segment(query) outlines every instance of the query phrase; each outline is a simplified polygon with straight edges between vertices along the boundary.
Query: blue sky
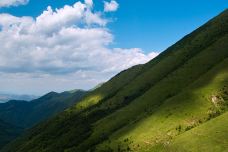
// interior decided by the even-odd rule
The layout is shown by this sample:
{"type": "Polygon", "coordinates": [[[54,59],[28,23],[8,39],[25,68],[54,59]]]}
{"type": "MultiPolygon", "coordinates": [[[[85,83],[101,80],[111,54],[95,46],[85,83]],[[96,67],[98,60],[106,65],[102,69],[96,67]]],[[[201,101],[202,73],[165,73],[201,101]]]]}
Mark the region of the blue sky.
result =
{"type": "MultiPolygon", "coordinates": [[[[204,0],[143,0],[139,1],[133,0],[117,0],[120,6],[117,12],[106,15],[113,18],[114,21],[108,25],[115,37],[113,45],[115,47],[121,47],[128,48],[137,47],[142,48],[145,52],[156,51],[162,51],[174,43],[181,38],[206,22],[210,19],[217,15],[228,7],[228,0],[211,0],[213,1],[204,0]]],[[[31,16],[35,17],[39,15],[45,9],[50,5],[54,8],[60,8],[65,5],[71,5],[75,3],[75,0],[30,0],[30,2],[26,5],[18,7],[0,8],[1,13],[5,12],[13,14],[17,16],[31,16]]],[[[103,6],[103,1],[99,0],[94,0],[96,10],[101,10],[103,6]]]]}
{"type": "Polygon", "coordinates": [[[101,82],[106,81],[119,72],[134,65],[147,62],[173,44],[187,34],[191,32],[227,8],[228,4],[228,0],[171,0],[143,0],[139,1],[133,0],[83,0],[79,1],[71,0],[8,0],[0,2],[0,43],[3,43],[0,47],[0,92],[23,94],[31,94],[40,95],[50,91],[57,91],[59,92],[76,88],[89,89],[101,82]]]}

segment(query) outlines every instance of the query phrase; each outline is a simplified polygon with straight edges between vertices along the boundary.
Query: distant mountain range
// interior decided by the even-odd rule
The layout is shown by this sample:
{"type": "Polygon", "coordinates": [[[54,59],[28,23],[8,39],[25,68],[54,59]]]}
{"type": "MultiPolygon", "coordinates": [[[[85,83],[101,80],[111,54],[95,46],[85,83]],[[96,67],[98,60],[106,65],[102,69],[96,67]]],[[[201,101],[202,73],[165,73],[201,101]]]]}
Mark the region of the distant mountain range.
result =
{"type": "Polygon", "coordinates": [[[0,135],[3,135],[0,139],[0,147],[4,144],[8,142],[13,139],[23,131],[42,121],[47,119],[53,116],[58,113],[63,111],[74,104],[78,101],[82,99],[82,97],[88,92],[81,90],[72,90],[70,91],[63,92],[61,93],[51,92],[37,99],[31,100],[32,101],[16,100],[11,100],[5,103],[1,103],[0,106],[0,121],[0,125],[3,129],[0,130],[0,135]],[[8,132],[4,131],[4,129],[10,131],[8,132]]]}
{"type": "Polygon", "coordinates": [[[0,103],[4,103],[10,100],[23,100],[28,101],[38,98],[38,96],[32,95],[20,95],[12,94],[0,93],[0,103]]]}

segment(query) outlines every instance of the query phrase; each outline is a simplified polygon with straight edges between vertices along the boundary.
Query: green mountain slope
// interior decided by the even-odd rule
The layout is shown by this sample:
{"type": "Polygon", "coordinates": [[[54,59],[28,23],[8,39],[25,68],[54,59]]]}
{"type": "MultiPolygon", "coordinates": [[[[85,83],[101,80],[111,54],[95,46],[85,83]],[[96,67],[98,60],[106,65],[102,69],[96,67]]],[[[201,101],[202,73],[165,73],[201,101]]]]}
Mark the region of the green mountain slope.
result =
{"type": "MultiPolygon", "coordinates": [[[[115,132],[105,144],[100,144],[102,150],[109,145],[113,149],[117,149],[120,144],[121,150],[129,148],[135,151],[157,151],[157,149],[152,148],[157,145],[166,146],[170,142],[178,135],[184,133],[193,128],[197,127],[215,117],[221,114],[227,110],[228,96],[228,58],[210,70],[201,77],[195,81],[189,86],[182,91],[177,95],[170,98],[165,101],[159,107],[155,107],[147,106],[151,108],[149,109],[146,118],[145,116],[141,117],[139,121],[127,125],[115,132]],[[127,140],[129,142],[123,142],[127,140]]],[[[105,124],[109,124],[114,118],[104,120],[105,124]]],[[[228,128],[225,130],[221,130],[221,134],[227,134],[228,128]]],[[[203,147],[199,145],[194,145],[196,146],[203,147]]],[[[122,109],[125,111],[128,109],[122,109]]]]}
{"type": "MultiPolygon", "coordinates": [[[[175,143],[181,142],[181,136],[188,136],[188,132],[200,127],[204,124],[209,131],[211,126],[206,124],[227,111],[228,101],[228,16],[228,9],[221,14],[207,23],[172,46],[156,58],[144,65],[139,65],[122,72],[100,87],[86,95],[79,103],[52,119],[38,125],[16,141],[5,147],[3,151],[11,152],[21,152],[40,151],[45,152],[58,151],[62,152],[107,151],[160,151],[172,142],[175,149],[175,143]]],[[[202,147],[203,142],[195,144],[192,142],[188,146],[198,147],[202,147]]],[[[227,130],[223,128],[220,133],[224,135],[227,130]]],[[[183,149],[187,151],[191,151],[191,149],[183,149]]],[[[218,145],[221,148],[223,144],[218,145]]],[[[212,140],[208,138],[208,142],[212,140]]]]}
{"type": "Polygon", "coordinates": [[[1,147],[6,144],[13,139],[19,135],[20,135],[21,131],[22,133],[22,128],[16,127],[12,125],[1,120],[0,121],[0,147],[1,147]]]}

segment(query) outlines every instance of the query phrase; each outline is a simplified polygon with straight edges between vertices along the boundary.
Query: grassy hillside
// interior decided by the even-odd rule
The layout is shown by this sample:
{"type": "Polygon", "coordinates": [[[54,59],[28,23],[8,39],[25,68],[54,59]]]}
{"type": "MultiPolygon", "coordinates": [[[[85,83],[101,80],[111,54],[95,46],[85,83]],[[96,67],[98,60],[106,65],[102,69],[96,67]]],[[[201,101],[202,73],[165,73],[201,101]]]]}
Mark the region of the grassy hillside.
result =
{"type": "Polygon", "coordinates": [[[223,152],[227,151],[228,147],[228,134],[227,130],[228,126],[228,112],[226,112],[226,113],[204,124],[176,137],[172,142],[165,146],[160,145],[155,148],[156,149],[151,149],[151,151],[161,151],[168,152],[166,151],[173,152],[178,152],[193,151],[197,151],[218,152],[223,152]]]}
{"type": "MultiPolygon", "coordinates": [[[[206,125],[218,117],[227,111],[228,101],[228,14],[227,10],[172,46],[165,51],[156,58],[144,65],[139,65],[122,72],[100,87],[91,92],[78,103],[74,106],[49,121],[40,124],[33,128],[29,132],[6,147],[3,151],[14,152],[21,152],[40,151],[44,152],[57,151],[61,152],[108,151],[161,151],[165,148],[175,149],[179,150],[178,145],[186,139],[190,131],[204,126],[209,130],[213,130],[210,125],[206,125]]],[[[195,143],[191,141],[188,146],[198,147],[202,147],[203,141],[195,143]]],[[[221,135],[228,132],[225,128],[219,130],[221,135]]],[[[213,139],[207,138],[208,142],[212,142],[213,139]]],[[[225,144],[218,144],[221,149],[225,144]]],[[[182,149],[186,151],[191,151],[191,149],[182,149]]],[[[192,149],[201,151],[204,149],[192,149]]],[[[209,148],[214,145],[208,145],[209,148]]]]}

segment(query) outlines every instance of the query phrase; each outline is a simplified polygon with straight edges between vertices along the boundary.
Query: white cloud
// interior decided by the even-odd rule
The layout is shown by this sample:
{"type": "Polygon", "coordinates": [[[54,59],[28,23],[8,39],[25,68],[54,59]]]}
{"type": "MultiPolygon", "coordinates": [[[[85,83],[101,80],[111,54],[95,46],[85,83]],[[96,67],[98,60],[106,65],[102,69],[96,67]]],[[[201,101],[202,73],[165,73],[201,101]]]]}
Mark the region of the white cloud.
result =
{"type": "Polygon", "coordinates": [[[85,0],[85,4],[90,7],[93,7],[93,0],[85,0]]]}
{"type": "Polygon", "coordinates": [[[119,6],[119,4],[114,0],[109,1],[111,2],[106,2],[105,0],[104,5],[104,11],[107,12],[113,12],[117,10],[119,6]]]}
{"type": "Polygon", "coordinates": [[[14,6],[23,5],[27,4],[29,0],[0,0],[0,7],[5,7],[14,6]]]}
{"type": "Polygon", "coordinates": [[[17,88],[23,92],[23,86],[26,94],[26,89],[30,91],[33,86],[35,90],[40,90],[38,81],[42,81],[43,87],[51,90],[55,88],[64,89],[64,90],[77,87],[88,88],[102,81],[105,81],[118,72],[137,64],[145,63],[157,55],[157,53],[144,54],[142,50],[138,48],[122,49],[124,48],[110,48],[110,44],[113,43],[113,36],[106,26],[107,22],[105,18],[102,18],[101,12],[94,12],[91,6],[92,5],[91,1],[86,1],[85,3],[77,2],[72,6],[67,5],[62,8],[54,10],[50,7],[49,7],[39,16],[35,18],[29,17],[16,17],[9,14],[0,14],[0,72],[0,89],[13,89],[12,87],[17,88]],[[15,86],[12,86],[12,81],[15,86]]]}

